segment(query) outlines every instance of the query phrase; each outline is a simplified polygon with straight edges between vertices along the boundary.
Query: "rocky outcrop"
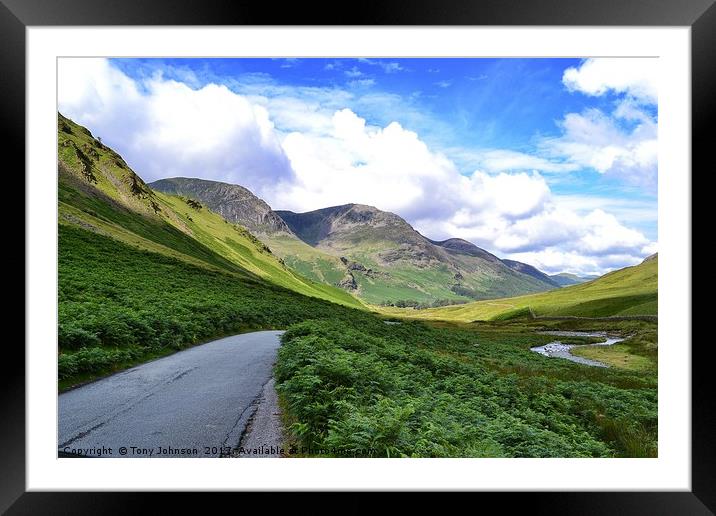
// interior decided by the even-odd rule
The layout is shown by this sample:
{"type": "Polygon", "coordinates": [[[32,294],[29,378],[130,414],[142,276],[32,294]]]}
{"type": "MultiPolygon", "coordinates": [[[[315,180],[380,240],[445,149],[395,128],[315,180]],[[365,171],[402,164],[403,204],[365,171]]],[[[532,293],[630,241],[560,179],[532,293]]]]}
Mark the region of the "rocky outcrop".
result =
{"type": "Polygon", "coordinates": [[[359,287],[355,279],[355,278],[351,272],[347,272],[343,279],[336,285],[347,290],[355,290],[359,287]]]}
{"type": "Polygon", "coordinates": [[[172,195],[179,195],[199,201],[212,211],[218,213],[229,222],[241,224],[252,232],[259,234],[292,233],[288,226],[271,208],[267,203],[242,186],[207,180],[191,178],[170,178],[156,181],[148,185],[154,189],[172,195]]]}

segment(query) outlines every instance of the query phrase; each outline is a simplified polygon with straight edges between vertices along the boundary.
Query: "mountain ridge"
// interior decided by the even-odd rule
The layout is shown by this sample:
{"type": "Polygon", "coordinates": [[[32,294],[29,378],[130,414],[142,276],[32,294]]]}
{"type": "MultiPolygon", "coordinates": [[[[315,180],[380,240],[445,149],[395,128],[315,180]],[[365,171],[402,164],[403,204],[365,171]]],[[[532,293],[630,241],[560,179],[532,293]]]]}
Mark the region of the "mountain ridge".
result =
{"type": "Polygon", "coordinates": [[[274,209],[244,186],[203,179],[180,177],[162,179],[149,183],[150,187],[167,194],[184,196],[204,204],[230,222],[240,224],[259,236],[285,263],[308,278],[344,289],[371,303],[380,304],[397,302],[422,303],[448,303],[536,292],[558,287],[545,275],[527,265],[511,266],[490,253],[467,241],[455,238],[439,242],[431,240],[421,234],[399,215],[364,204],[352,203],[327,207],[303,213],[274,209]]]}
{"type": "Polygon", "coordinates": [[[584,283],[598,278],[601,276],[597,275],[579,276],[580,275],[569,273],[563,272],[553,275],[549,275],[549,278],[562,287],[584,283]]]}
{"type": "Polygon", "coordinates": [[[125,244],[151,252],[165,255],[202,268],[231,274],[248,282],[262,282],[272,288],[283,288],[306,296],[315,297],[357,308],[365,308],[364,304],[342,289],[306,278],[289,267],[264,243],[243,226],[231,223],[195,199],[166,194],[151,188],[127,164],[120,155],[97,139],[85,128],[58,113],[58,205],[59,223],[113,238],[125,244]]]}
{"type": "Polygon", "coordinates": [[[284,221],[277,215],[265,201],[243,186],[239,185],[205,179],[181,177],[161,179],[148,183],[151,188],[171,195],[176,195],[199,199],[212,210],[231,222],[240,222],[252,232],[269,234],[277,232],[292,233],[284,221]]]}
{"type": "MultiPolygon", "coordinates": [[[[537,272],[533,275],[511,268],[501,259],[465,240],[454,238],[436,242],[421,234],[399,215],[366,205],[352,203],[323,208],[301,213],[285,210],[276,210],[277,214],[285,221],[294,234],[310,245],[330,254],[348,258],[376,274],[381,273],[383,282],[405,290],[411,290],[415,301],[424,300],[431,295],[433,301],[448,299],[459,300],[499,297],[507,293],[519,294],[543,291],[558,286],[537,272]]],[[[347,284],[356,285],[360,294],[371,296],[377,290],[376,281],[351,271],[352,278],[346,278],[347,284]]]]}

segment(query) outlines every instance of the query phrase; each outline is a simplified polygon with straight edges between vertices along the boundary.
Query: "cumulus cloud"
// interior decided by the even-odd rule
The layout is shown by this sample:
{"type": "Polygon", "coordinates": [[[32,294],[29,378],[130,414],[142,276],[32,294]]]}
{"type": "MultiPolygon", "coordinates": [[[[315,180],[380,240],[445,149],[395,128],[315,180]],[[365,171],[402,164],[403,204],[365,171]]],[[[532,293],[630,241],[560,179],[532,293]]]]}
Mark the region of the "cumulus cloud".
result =
{"type": "Polygon", "coordinates": [[[551,160],[531,154],[502,149],[492,149],[473,154],[473,160],[479,168],[492,172],[515,171],[530,171],[534,170],[554,173],[575,171],[580,167],[575,163],[561,161],[551,160]]]}
{"type": "Polygon", "coordinates": [[[331,116],[332,130],[327,134],[315,134],[293,131],[284,138],[283,145],[296,174],[296,181],[276,189],[275,204],[299,211],[303,211],[325,207],[327,203],[340,204],[354,202],[374,205],[386,210],[395,211],[409,219],[423,212],[439,212],[444,210],[444,203],[426,202],[439,200],[431,195],[441,196],[445,189],[441,186],[461,177],[452,163],[444,155],[432,152],[417,134],[394,122],[382,128],[367,125],[365,120],[347,108],[336,112],[331,116]]]}
{"type": "Polygon", "coordinates": [[[584,60],[578,67],[570,67],[563,73],[563,82],[570,91],[578,91],[588,95],[600,96],[610,91],[623,94],[646,103],[656,104],[658,95],[658,59],[652,58],[592,58],[584,60]]]}
{"type": "Polygon", "coordinates": [[[429,238],[463,237],[497,254],[525,261],[549,271],[598,272],[635,263],[655,250],[655,244],[599,206],[586,211],[562,203],[552,193],[542,173],[570,171],[572,166],[590,166],[604,173],[653,166],[649,143],[656,132],[638,105],[625,104],[614,114],[634,126],[629,132],[592,111],[564,118],[563,136],[545,143],[545,148],[561,158],[537,157],[512,151],[496,150],[485,152],[477,170],[465,176],[446,155],[430,147],[419,134],[394,121],[383,126],[372,125],[352,109],[342,108],[353,93],[331,88],[304,88],[297,96],[284,86],[262,80],[243,84],[242,95],[218,83],[192,87],[160,74],[134,81],[105,60],[63,59],[60,63],[59,86],[59,110],[90,129],[118,151],[145,180],[182,175],[230,182],[247,186],[276,208],[304,211],[345,203],[362,203],[398,213],[429,238]]]}
{"type": "Polygon", "coordinates": [[[88,126],[108,144],[116,148],[144,179],[149,181],[164,177],[185,176],[248,184],[259,191],[292,178],[292,170],[266,109],[232,92],[224,86],[210,84],[195,90],[183,83],[157,75],[139,84],[102,59],[62,59],[60,63],[59,84],[59,111],[80,123],[88,126]]]}
{"type": "Polygon", "coordinates": [[[658,156],[658,124],[646,112],[627,102],[619,104],[611,117],[598,109],[589,109],[581,113],[569,113],[558,123],[562,131],[561,136],[544,139],[541,144],[542,151],[549,156],[562,159],[581,168],[586,167],[593,169],[600,173],[614,175],[628,182],[655,190],[657,182],[658,156]],[[620,121],[630,122],[627,127],[620,121]]]}
{"type": "Polygon", "coordinates": [[[271,203],[297,211],[307,211],[326,206],[328,199],[331,204],[363,203],[400,214],[424,234],[435,239],[454,237],[464,238],[501,255],[534,257],[551,272],[557,272],[554,259],[549,261],[540,256],[555,257],[557,252],[577,272],[588,273],[607,270],[607,265],[622,259],[622,266],[632,264],[644,257],[643,250],[652,243],[639,231],[626,227],[614,216],[598,208],[584,213],[574,208],[562,207],[539,172],[491,173],[477,170],[469,176],[461,175],[447,157],[430,149],[416,134],[395,123],[382,127],[373,127],[351,110],[343,109],[332,116],[333,129],[329,134],[315,135],[293,131],[284,140],[284,147],[296,174],[297,182],[276,189],[271,203]],[[582,260],[568,262],[572,256],[582,256],[582,260]]]}

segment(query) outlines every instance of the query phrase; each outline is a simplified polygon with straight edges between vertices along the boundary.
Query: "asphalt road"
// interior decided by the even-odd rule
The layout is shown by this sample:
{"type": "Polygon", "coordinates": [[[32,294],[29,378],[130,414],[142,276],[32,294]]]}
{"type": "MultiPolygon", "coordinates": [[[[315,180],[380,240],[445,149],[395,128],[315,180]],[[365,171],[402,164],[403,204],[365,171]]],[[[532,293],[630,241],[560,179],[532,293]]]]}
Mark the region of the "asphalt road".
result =
{"type": "Polygon", "coordinates": [[[233,336],[209,342],[139,366],[59,395],[59,415],[58,446],[60,452],[97,457],[208,457],[227,456],[238,445],[247,423],[254,411],[263,387],[271,378],[281,331],[263,331],[233,336]]]}

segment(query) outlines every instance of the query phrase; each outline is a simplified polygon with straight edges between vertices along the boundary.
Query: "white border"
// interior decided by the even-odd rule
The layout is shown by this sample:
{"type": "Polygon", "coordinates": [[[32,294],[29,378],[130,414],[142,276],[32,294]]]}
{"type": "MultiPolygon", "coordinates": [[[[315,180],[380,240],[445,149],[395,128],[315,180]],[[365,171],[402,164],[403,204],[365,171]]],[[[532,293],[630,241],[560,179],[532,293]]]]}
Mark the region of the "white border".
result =
{"type": "Polygon", "coordinates": [[[690,29],[686,27],[658,28],[467,28],[194,28],[113,28],[31,27],[27,29],[27,325],[27,490],[152,490],[315,489],[604,490],[690,490],[690,341],[690,29]],[[87,55],[106,56],[371,56],[500,56],[509,57],[659,56],[661,73],[659,116],[659,200],[660,308],[659,459],[271,459],[244,461],[213,459],[115,459],[77,460],[56,458],[56,233],[56,57],[87,55]]]}

